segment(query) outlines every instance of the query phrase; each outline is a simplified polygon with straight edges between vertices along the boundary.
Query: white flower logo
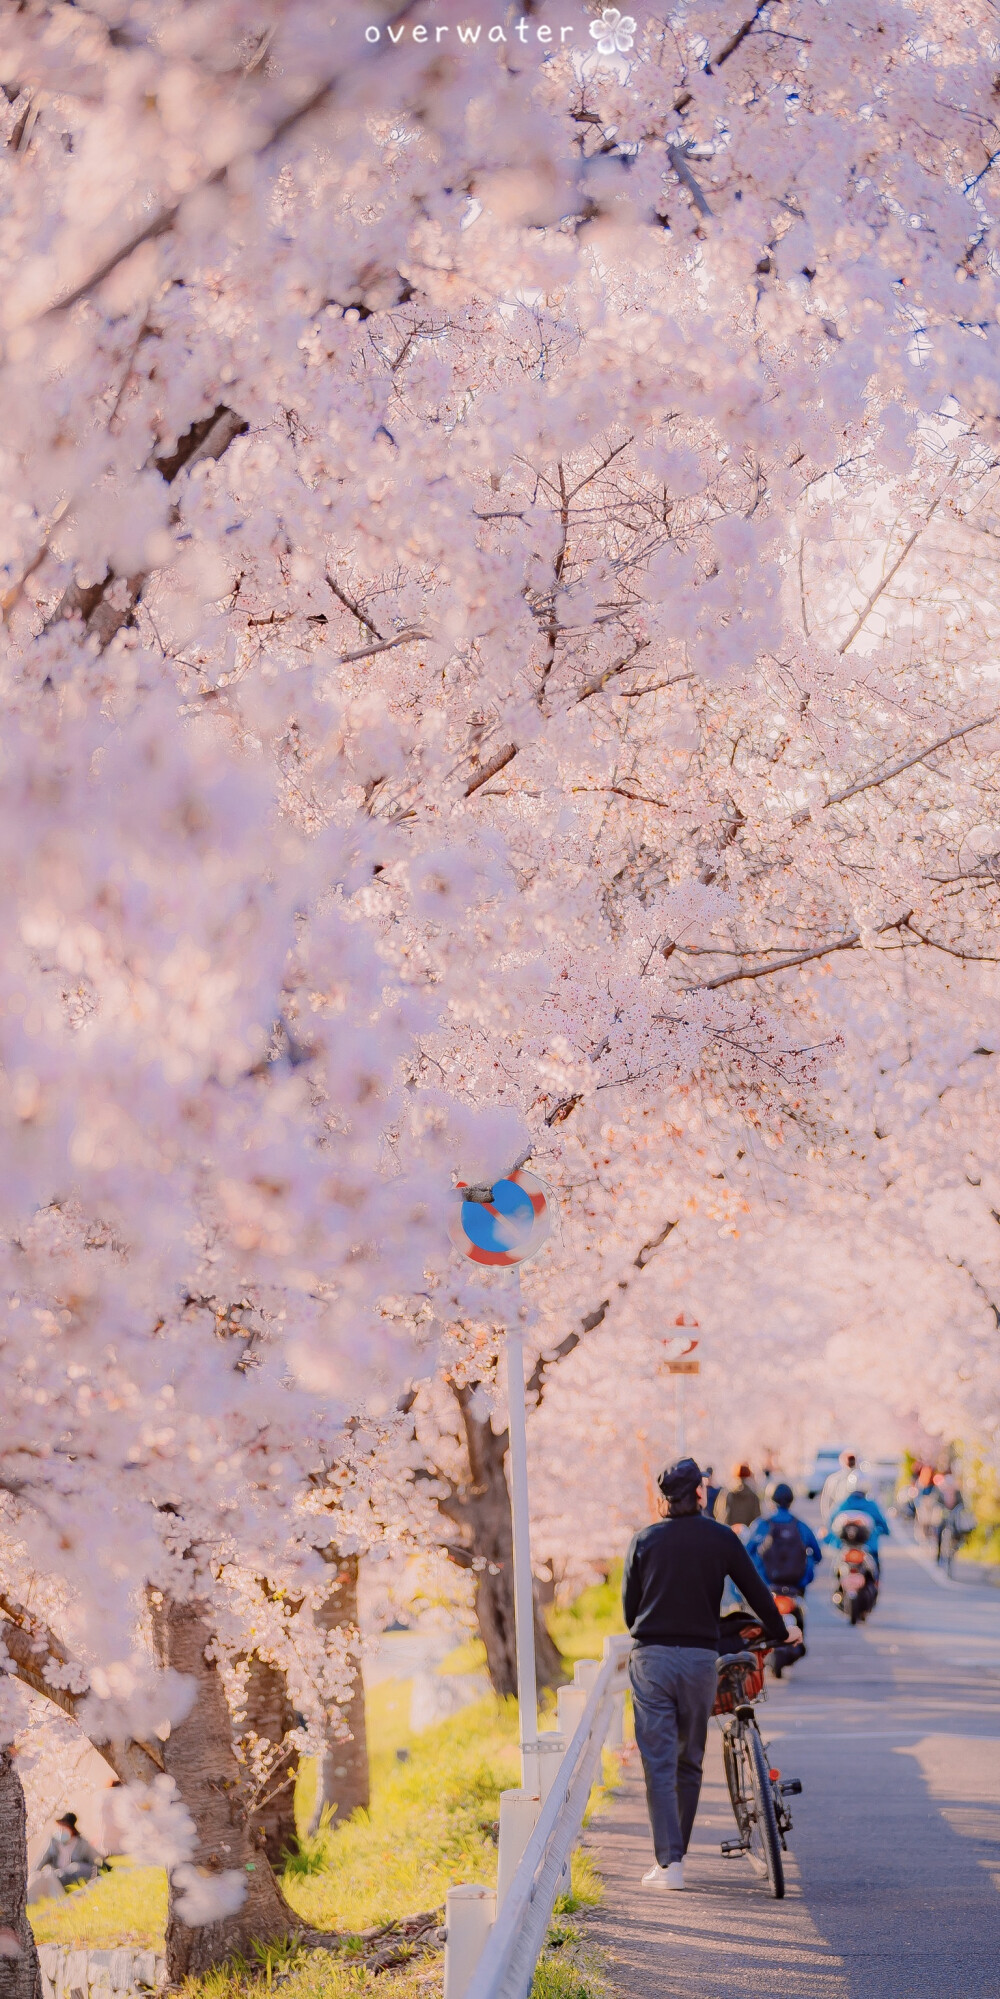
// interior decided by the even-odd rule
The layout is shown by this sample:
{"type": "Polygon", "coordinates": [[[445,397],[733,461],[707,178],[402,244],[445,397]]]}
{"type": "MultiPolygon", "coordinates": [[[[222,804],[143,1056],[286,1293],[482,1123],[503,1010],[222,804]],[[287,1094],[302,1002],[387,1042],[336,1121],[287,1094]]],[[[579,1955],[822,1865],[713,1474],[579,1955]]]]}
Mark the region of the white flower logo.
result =
{"type": "Polygon", "coordinates": [[[604,7],[600,20],[591,22],[589,35],[597,41],[597,52],[603,55],[613,55],[631,50],[638,23],[634,17],[623,15],[616,7],[604,7]]]}

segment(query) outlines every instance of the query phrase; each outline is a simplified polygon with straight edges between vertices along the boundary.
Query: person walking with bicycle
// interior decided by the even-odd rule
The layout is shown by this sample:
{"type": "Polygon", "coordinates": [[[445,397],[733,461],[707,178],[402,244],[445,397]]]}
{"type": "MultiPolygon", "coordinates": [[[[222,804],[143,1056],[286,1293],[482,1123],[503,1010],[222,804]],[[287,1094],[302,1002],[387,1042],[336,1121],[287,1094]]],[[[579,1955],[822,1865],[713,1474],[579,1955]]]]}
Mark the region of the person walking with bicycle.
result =
{"type": "Polygon", "coordinates": [[[634,1700],[636,1738],[643,1767],[656,1864],[643,1877],[643,1887],[682,1890],[684,1861],[698,1805],[708,1724],[716,1693],[720,1606],[727,1577],[732,1581],[758,1618],[770,1643],[780,1645],[788,1638],[785,1621],[736,1532],[700,1511],[701,1472],[695,1460],[686,1457],[659,1475],[666,1516],[640,1530],[630,1543],[623,1574],[623,1616],[634,1641],[629,1670],[634,1700]]]}

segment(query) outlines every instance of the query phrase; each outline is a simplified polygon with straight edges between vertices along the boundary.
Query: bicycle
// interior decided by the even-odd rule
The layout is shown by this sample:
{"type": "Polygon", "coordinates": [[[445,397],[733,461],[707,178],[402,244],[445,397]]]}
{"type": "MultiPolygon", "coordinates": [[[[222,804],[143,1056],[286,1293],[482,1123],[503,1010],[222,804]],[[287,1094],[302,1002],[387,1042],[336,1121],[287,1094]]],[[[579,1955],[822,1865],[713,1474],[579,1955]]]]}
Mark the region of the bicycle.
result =
{"type": "Polygon", "coordinates": [[[766,1877],[771,1895],[780,1900],[786,1892],[782,1857],[793,1822],[785,1798],[802,1793],[800,1779],[782,1779],[780,1771],[772,1768],[758,1726],[754,1703],[765,1697],[764,1660],[768,1647],[758,1626],[759,1641],[747,1634],[741,1651],[718,1658],[718,1689],[713,1712],[722,1722],[724,1767],[739,1838],[720,1842],[724,1858],[745,1853],[757,1873],[766,1877]]]}
{"type": "Polygon", "coordinates": [[[953,1564],[955,1557],[972,1531],[963,1518],[954,1516],[961,1513],[961,1509],[955,1508],[944,1521],[939,1532],[937,1560],[945,1569],[948,1576],[953,1578],[954,1572],[953,1564]]]}

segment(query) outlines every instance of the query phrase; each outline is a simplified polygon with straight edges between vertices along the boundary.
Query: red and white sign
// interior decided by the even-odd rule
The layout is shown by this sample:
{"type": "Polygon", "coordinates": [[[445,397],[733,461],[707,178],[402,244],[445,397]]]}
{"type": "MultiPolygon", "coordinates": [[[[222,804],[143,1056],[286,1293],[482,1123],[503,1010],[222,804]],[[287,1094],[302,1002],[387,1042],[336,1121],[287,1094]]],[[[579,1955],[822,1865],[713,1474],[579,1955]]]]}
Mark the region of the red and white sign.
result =
{"type": "MultiPolygon", "coordinates": [[[[470,1261],[493,1267],[506,1268],[517,1266],[535,1255],[550,1235],[552,1197],[544,1182],[520,1167],[494,1183],[489,1201],[464,1199],[451,1227],[452,1240],[470,1261]]],[[[461,1190],[467,1183],[458,1182],[461,1190]]]]}

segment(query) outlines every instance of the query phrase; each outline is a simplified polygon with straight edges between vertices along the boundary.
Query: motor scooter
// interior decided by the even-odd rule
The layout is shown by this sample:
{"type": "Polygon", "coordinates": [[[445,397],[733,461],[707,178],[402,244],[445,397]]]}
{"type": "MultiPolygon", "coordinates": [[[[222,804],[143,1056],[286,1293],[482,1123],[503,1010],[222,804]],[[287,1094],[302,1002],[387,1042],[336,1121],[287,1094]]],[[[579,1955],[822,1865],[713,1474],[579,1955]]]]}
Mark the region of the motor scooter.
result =
{"type": "Polygon", "coordinates": [[[805,1633],[805,1591],[802,1585],[772,1585],[772,1592],[776,1606],[784,1618],[789,1635],[787,1644],[773,1647],[769,1661],[774,1679],[780,1679],[786,1669],[804,1657],[806,1652],[805,1633]]]}
{"type": "Polygon", "coordinates": [[[871,1544],[874,1523],[865,1516],[846,1514],[836,1518],[835,1529],[839,1544],[834,1554],[832,1603],[848,1617],[852,1626],[867,1617],[877,1602],[879,1586],[879,1566],[876,1550],[871,1544]]]}

